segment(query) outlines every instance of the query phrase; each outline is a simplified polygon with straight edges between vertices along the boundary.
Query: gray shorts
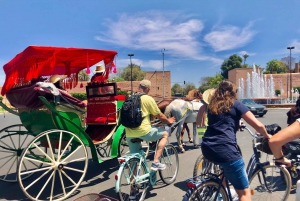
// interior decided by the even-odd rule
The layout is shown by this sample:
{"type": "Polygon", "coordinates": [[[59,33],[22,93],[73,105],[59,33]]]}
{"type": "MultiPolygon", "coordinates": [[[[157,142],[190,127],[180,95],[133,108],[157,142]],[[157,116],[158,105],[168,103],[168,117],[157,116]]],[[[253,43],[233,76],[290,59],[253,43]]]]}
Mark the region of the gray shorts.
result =
{"type": "Polygon", "coordinates": [[[126,138],[130,151],[130,153],[138,153],[142,147],[141,144],[142,143],[133,143],[132,144],[131,139],[135,138],[139,138],[144,140],[145,141],[156,141],[161,139],[164,133],[164,130],[162,128],[156,127],[152,127],[149,133],[143,136],[130,138],[128,137],[126,138]]]}

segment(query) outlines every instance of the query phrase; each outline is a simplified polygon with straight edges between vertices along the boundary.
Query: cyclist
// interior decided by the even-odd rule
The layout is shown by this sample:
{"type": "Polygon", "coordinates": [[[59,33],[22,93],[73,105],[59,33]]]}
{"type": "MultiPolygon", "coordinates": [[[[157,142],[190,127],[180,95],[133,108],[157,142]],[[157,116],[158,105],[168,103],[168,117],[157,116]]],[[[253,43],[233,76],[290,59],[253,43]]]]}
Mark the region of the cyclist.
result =
{"type": "Polygon", "coordinates": [[[221,82],[215,90],[205,101],[209,103],[207,115],[208,121],[208,126],[203,138],[202,144],[201,146],[202,152],[205,158],[220,165],[223,169],[225,177],[228,179],[235,189],[240,201],[247,201],[251,200],[251,195],[247,175],[244,167],[245,165],[244,161],[237,147],[236,134],[239,128],[240,119],[242,118],[258,132],[266,138],[272,137],[267,132],[264,125],[258,121],[248,108],[237,100],[236,99],[236,93],[232,82],[226,80],[221,82]]]}
{"type": "Polygon", "coordinates": [[[136,128],[125,128],[126,133],[126,137],[131,154],[132,153],[138,153],[141,148],[141,143],[132,143],[131,140],[133,138],[138,138],[142,139],[146,141],[155,141],[160,140],[157,146],[156,155],[154,156],[154,160],[151,166],[151,169],[156,171],[159,170],[163,170],[167,167],[165,165],[160,163],[159,159],[167,142],[168,133],[161,128],[152,126],[150,120],[150,114],[158,118],[164,123],[168,124],[172,124],[176,121],[174,117],[168,118],[160,111],[155,101],[152,97],[148,95],[152,83],[148,80],[142,80],[139,85],[138,93],[145,93],[145,95],[141,96],[141,108],[143,120],[141,125],[136,128]]]}

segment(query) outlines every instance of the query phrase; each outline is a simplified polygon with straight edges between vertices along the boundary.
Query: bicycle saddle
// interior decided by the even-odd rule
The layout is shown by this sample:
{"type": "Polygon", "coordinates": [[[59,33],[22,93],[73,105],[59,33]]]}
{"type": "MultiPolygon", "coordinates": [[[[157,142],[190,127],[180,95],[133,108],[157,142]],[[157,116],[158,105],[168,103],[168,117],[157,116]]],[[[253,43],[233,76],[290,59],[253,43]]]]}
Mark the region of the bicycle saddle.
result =
{"type": "Polygon", "coordinates": [[[139,138],[138,138],[135,138],[131,139],[131,142],[134,143],[142,142],[144,140],[139,138]]]}

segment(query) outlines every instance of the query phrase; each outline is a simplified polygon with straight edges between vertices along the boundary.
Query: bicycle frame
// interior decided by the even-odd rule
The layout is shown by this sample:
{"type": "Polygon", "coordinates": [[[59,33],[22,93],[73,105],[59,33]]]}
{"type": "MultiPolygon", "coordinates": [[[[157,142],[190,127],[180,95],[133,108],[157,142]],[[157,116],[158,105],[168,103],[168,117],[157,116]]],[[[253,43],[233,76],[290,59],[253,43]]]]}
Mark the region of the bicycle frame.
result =
{"type": "Polygon", "coordinates": [[[227,179],[224,176],[222,169],[220,174],[206,173],[192,178],[187,180],[186,181],[189,188],[195,189],[203,183],[205,183],[209,181],[213,181],[217,183],[218,183],[218,188],[215,196],[212,200],[217,201],[220,190],[223,185],[223,183],[224,179],[225,179],[226,189],[225,190],[226,192],[227,198],[231,201],[232,201],[232,196],[230,190],[226,191],[226,190],[227,189],[229,189],[229,183],[227,179]],[[221,180],[220,178],[221,176],[221,180]]]}
{"type": "MultiPolygon", "coordinates": [[[[156,176],[154,180],[152,180],[153,176],[158,172],[156,171],[150,170],[147,163],[145,152],[141,149],[139,153],[129,154],[128,154],[125,156],[118,158],[118,161],[120,165],[121,163],[120,169],[124,167],[130,159],[135,158],[139,160],[139,163],[137,169],[133,169],[129,172],[133,174],[131,175],[136,175],[132,173],[135,171],[136,171],[138,176],[139,173],[143,162],[145,163],[147,173],[145,174],[134,178],[136,183],[144,183],[149,181],[150,183],[152,186],[156,184],[156,176]]],[[[119,192],[119,185],[121,174],[123,172],[118,172],[116,180],[116,192],[119,192]]],[[[132,178],[126,178],[128,183],[130,183],[132,178]]],[[[156,146],[157,149],[158,142],[158,140],[156,146]]],[[[155,153],[156,155],[156,150],[155,148],[155,153]]]]}
{"type": "MultiPolygon", "coordinates": [[[[257,146],[261,144],[260,143],[256,143],[255,140],[255,139],[260,138],[262,138],[262,136],[258,136],[253,134],[250,129],[243,125],[244,130],[245,129],[251,134],[252,138],[253,154],[250,159],[246,169],[246,172],[248,176],[249,181],[250,179],[255,172],[260,169],[261,169],[263,173],[263,167],[267,166],[271,163],[268,161],[261,163],[260,160],[261,156],[261,152],[257,150],[257,146]]],[[[263,183],[264,183],[268,191],[271,192],[271,191],[269,188],[269,187],[266,182],[266,178],[265,174],[262,174],[262,177],[261,179],[261,175],[258,175],[260,183],[262,183],[262,180],[263,178],[263,183]]]]}

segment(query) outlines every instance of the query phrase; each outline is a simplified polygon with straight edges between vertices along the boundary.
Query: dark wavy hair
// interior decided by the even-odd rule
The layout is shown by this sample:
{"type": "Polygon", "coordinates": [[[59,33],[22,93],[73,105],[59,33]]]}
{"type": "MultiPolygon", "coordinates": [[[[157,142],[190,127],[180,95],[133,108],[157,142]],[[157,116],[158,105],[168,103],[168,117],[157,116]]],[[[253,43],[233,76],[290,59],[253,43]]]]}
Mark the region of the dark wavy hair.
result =
{"type": "Polygon", "coordinates": [[[211,114],[218,115],[224,113],[229,112],[234,103],[234,101],[236,98],[236,93],[234,89],[234,84],[231,82],[227,80],[223,80],[218,86],[215,91],[210,102],[208,106],[209,109],[211,114]]]}

